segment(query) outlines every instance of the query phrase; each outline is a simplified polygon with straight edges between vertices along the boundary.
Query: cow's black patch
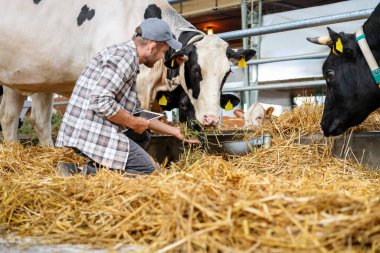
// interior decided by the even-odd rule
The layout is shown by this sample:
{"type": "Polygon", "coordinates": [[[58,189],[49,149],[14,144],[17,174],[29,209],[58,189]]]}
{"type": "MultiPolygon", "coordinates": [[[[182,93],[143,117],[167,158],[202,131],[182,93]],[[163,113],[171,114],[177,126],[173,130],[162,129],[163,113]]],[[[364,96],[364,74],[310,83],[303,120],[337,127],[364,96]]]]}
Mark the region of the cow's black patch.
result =
{"type": "MultiPolygon", "coordinates": [[[[179,76],[179,68],[173,68],[175,69],[169,68],[167,68],[167,72],[166,79],[170,82],[175,78],[179,76]]],[[[175,52],[175,50],[171,48],[169,48],[169,49],[165,54],[165,60],[171,59],[170,58],[175,52]]]]}
{"type": "Polygon", "coordinates": [[[77,18],[77,22],[78,26],[82,25],[86,20],[90,20],[94,17],[95,13],[95,11],[94,9],[90,9],[87,5],[84,5],[81,9],[79,16],[77,18]]]}
{"type": "Polygon", "coordinates": [[[192,90],[192,96],[196,99],[198,99],[200,92],[200,82],[203,80],[202,77],[200,65],[198,63],[198,55],[196,51],[196,47],[192,45],[193,44],[187,45],[190,39],[199,34],[198,32],[190,32],[186,31],[181,33],[178,40],[184,45],[186,45],[187,46],[183,49],[187,52],[185,52],[189,59],[185,64],[185,77],[186,85],[189,90],[192,90]]]}
{"type": "Polygon", "coordinates": [[[160,8],[156,5],[154,4],[150,4],[146,9],[144,15],[144,19],[153,18],[157,18],[162,19],[162,12],[160,8]]]}
{"type": "Polygon", "coordinates": [[[36,5],[40,3],[42,1],[40,0],[33,0],[34,4],[36,4],[36,5]]]}

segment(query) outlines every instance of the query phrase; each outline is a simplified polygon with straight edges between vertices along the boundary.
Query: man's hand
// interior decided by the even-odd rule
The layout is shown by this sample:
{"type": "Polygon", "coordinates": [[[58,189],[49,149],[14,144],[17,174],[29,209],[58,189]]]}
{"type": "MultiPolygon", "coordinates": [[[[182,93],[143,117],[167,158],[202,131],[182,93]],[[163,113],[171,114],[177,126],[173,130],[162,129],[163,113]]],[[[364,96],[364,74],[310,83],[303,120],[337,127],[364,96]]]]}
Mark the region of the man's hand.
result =
{"type": "Polygon", "coordinates": [[[135,132],[139,134],[142,134],[147,128],[148,130],[149,125],[149,121],[143,118],[139,117],[134,117],[133,121],[131,123],[131,129],[135,132]]]}
{"type": "Polygon", "coordinates": [[[174,136],[180,140],[184,142],[186,142],[192,144],[200,144],[200,141],[197,139],[188,139],[184,137],[179,128],[178,129],[178,130],[176,134],[174,136]]]}

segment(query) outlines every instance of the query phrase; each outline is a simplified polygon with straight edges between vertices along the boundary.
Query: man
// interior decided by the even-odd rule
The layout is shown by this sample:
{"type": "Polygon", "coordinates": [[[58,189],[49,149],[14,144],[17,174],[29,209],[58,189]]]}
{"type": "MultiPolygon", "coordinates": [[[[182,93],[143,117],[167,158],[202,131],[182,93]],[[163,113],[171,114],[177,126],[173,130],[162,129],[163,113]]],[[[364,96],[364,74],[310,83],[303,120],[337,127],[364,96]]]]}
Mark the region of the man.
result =
{"type": "Polygon", "coordinates": [[[154,63],[162,59],[169,46],[177,50],[181,48],[182,44],[173,38],[169,25],[165,21],[155,18],[151,18],[143,21],[140,26],[136,28],[136,33],[130,41],[105,48],[95,55],[80,76],[75,86],[63,119],[55,146],[62,147],[70,147],[90,159],[90,165],[94,164],[117,170],[123,170],[129,173],[140,174],[149,174],[159,167],[143,148],[134,141],[139,134],[147,134],[146,129],[174,136],[179,139],[191,143],[199,143],[198,140],[186,140],[179,129],[155,120],[150,121],[132,115],[141,109],[136,90],[136,78],[139,72],[139,64],[143,64],[149,67],[153,67],[154,63]]]}

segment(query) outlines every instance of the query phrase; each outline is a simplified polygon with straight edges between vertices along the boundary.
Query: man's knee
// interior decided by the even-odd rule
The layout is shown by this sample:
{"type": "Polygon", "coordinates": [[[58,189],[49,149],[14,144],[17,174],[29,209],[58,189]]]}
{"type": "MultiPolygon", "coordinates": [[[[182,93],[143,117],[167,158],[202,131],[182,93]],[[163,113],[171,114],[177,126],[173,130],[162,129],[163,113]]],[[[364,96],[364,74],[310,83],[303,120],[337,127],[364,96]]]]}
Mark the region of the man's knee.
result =
{"type": "Polygon", "coordinates": [[[139,134],[131,130],[128,130],[126,134],[128,138],[129,138],[132,140],[145,150],[148,146],[151,140],[151,135],[152,135],[150,131],[149,130],[145,130],[142,134],[139,134]]]}

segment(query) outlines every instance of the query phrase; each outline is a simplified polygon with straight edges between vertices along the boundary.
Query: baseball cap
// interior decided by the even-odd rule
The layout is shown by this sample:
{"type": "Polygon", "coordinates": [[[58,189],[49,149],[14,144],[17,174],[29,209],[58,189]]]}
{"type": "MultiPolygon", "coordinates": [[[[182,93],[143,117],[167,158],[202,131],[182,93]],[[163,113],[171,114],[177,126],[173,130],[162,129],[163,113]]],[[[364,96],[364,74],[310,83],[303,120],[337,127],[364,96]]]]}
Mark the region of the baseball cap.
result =
{"type": "Polygon", "coordinates": [[[156,18],[148,18],[143,21],[140,25],[142,31],[141,38],[146,39],[154,41],[163,41],[167,43],[170,47],[176,50],[178,50],[182,48],[182,43],[181,43],[173,38],[171,30],[168,24],[164,21],[160,19],[156,18]]]}

